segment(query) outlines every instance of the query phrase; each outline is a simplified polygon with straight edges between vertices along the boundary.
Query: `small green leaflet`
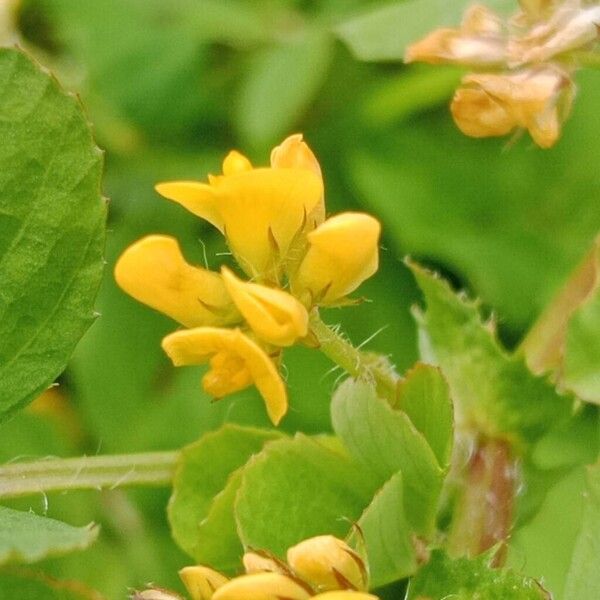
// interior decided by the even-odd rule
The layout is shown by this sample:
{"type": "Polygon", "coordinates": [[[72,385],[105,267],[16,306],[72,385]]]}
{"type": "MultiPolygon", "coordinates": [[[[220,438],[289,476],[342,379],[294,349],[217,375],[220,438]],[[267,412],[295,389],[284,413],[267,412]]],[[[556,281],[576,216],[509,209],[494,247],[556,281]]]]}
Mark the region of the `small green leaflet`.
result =
{"type": "Polygon", "coordinates": [[[237,533],[233,516],[233,502],[240,478],[237,472],[252,456],[260,451],[265,443],[283,437],[279,432],[227,424],[217,431],[206,434],[198,441],[183,449],[174,480],[173,493],[168,506],[168,515],[173,537],[180,547],[200,563],[209,564],[215,568],[233,572],[239,567],[239,558],[243,552],[237,533]]]}
{"type": "Polygon", "coordinates": [[[93,304],[102,274],[106,205],[100,194],[102,154],[93,141],[89,125],[77,99],[61,90],[55,79],[20,51],[0,48],[0,213],[0,422],[20,406],[25,405],[50,385],[63,370],[77,343],[93,320],[93,304]]]}
{"type": "Polygon", "coordinates": [[[8,562],[25,562],[30,563],[51,556],[84,549],[94,542],[98,534],[98,527],[91,525],[84,527],[74,527],[56,520],[0,506],[0,564],[8,562]]]}
{"type": "Polygon", "coordinates": [[[434,550],[429,561],[410,582],[406,600],[417,600],[426,598],[430,600],[508,600],[550,600],[550,596],[536,580],[519,575],[510,569],[493,569],[488,566],[489,557],[483,556],[473,559],[466,558],[451,560],[442,550],[434,550]]]}

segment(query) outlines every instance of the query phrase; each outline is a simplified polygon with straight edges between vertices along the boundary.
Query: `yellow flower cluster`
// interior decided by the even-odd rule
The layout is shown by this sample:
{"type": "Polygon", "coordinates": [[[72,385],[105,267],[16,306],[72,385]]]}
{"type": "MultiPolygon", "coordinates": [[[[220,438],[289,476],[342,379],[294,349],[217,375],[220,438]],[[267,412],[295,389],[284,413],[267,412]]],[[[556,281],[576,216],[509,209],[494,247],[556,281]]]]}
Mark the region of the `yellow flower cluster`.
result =
{"type": "Polygon", "coordinates": [[[283,348],[298,342],[311,343],[309,312],[319,307],[346,303],[348,295],[377,270],[380,226],[377,220],[367,214],[348,212],[325,219],[324,188],[319,163],[300,135],[292,135],[272,151],[270,167],[254,168],[246,157],[235,151],[230,152],[223,161],[223,175],[209,176],[208,182],[180,181],[159,184],[156,188],[159,193],[209,222],[223,234],[236,261],[249,280],[244,280],[225,266],[217,273],[186,263],[176,240],[167,236],[151,235],[133,244],[121,256],[115,268],[115,278],[122,289],[139,301],[173,318],[186,328],[168,335],[161,345],[176,366],[208,363],[211,367],[202,380],[204,389],[216,399],[254,384],[264,398],[270,418],[277,425],[288,409],[287,391],[278,369],[283,348]]]}
{"type": "Polygon", "coordinates": [[[287,563],[265,552],[247,552],[243,558],[246,574],[230,579],[218,572],[203,566],[193,566],[182,569],[180,575],[190,595],[193,600],[290,600],[305,600],[312,597],[321,600],[378,600],[366,592],[368,581],[367,568],[362,558],[343,541],[328,534],[308,539],[289,549],[287,553],[287,563]]]}
{"type": "Polygon", "coordinates": [[[596,0],[520,0],[521,9],[507,22],[484,6],[475,5],[468,9],[460,27],[456,29],[447,28],[436,30],[407,49],[405,62],[450,63],[468,66],[481,72],[466,75],[452,100],[451,111],[458,127],[467,135],[475,137],[502,136],[518,128],[528,130],[534,141],[542,148],[552,147],[559,137],[562,122],[566,119],[570,111],[575,91],[572,75],[578,64],[575,51],[593,50],[599,39],[600,6],[596,0]]]}

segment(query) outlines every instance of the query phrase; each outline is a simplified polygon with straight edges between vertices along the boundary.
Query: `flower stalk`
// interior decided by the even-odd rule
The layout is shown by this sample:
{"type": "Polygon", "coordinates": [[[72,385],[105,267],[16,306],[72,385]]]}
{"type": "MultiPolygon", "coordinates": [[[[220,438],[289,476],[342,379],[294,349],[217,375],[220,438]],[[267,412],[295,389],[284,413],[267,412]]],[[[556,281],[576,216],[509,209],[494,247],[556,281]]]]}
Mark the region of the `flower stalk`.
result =
{"type": "Polygon", "coordinates": [[[0,499],[13,498],[34,494],[68,490],[101,489],[114,489],[134,485],[157,486],[166,486],[171,483],[179,453],[176,451],[87,457],[45,459],[27,462],[17,462],[0,466],[0,499]]]}

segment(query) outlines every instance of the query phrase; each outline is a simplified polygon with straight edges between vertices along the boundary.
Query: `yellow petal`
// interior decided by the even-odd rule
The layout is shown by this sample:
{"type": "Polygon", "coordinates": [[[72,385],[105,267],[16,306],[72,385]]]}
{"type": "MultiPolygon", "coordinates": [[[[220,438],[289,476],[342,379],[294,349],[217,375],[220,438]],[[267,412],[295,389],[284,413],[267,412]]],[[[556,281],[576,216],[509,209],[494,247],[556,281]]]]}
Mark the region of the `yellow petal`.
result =
{"type": "Polygon", "coordinates": [[[176,181],[157,184],[155,187],[156,191],[164,197],[180,204],[194,214],[204,219],[209,222],[222,232],[224,228],[224,222],[220,212],[219,202],[211,185],[199,182],[191,181],[176,181]]]}
{"type": "Polygon", "coordinates": [[[238,329],[225,329],[209,327],[202,327],[193,329],[178,331],[163,338],[162,347],[173,362],[175,366],[205,364],[214,356],[216,360],[212,361],[209,381],[212,386],[208,391],[219,389],[223,392],[221,395],[242,389],[239,384],[253,382],[264,399],[269,416],[274,424],[278,424],[287,411],[287,395],[285,386],[275,365],[262,348],[238,329]],[[237,365],[237,372],[232,372],[232,365],[237,365]]]}
{"type": "Polygon", "coordinates": [[[221,587],[229,581],[227,577],[216,571],[207,567],[201,566],[189,566],[180,570],[179,574],[188,592],[193,600],[211,600],[215,591],[221,587]]]}
{"type": "Polygon", "coordinates": [[[277,573],[258,573],[238,577],[232,580],[217,590],[212,599],[214,600],[306,600],[313,594],[298,581],[277,573]]]}
{"type": "Polygon", "coordinates": [[[270,161],[273,168],[297,168],[310,170],[320,177],[322,175],[319,162],[310,148],[303,140],[302,134],[293,134],[284,140],[280,145],[275,147],[271,153],[270,161]]]}
{"type": "Polygon", "coordinates": [[[137,300],[167,315],[188,327],[204,325],[224,325],[239,321],[239,315],[232,303],[220,275],[199,267],[190,266],[183,257],[177,241],[169,236],[151,235],[136,242],[126,249],[119,259],[115,267],[115,279],[122,289],[137,300]]]}
{"type": "Polygon", "coordinates": [[[321,179],[306,169],[256,169],[220,179],[219,184],[215,188],[215,196],[224,221],[225,233],[230,247],[240,265],[250,277],[263,277],[265,273],[271,273],[278,263],[284,260],[294,240],[306,225],[307,217],[321,200],[323,191],[321,179]]]}
{"type": "Polygon", "coordinates": [[[288,574],[289,570],[284,563],[274,558],[267,553],[257,552],[246,552],[243,557],[243,562],[246,573],[251,574],[265,572],[270,572],[284,574],[288,574]]]}
{"type": "Polygon", "coordinates": [[[306,336],[308,331],[308,314],[304,306],[291,295],[282,290],[240,280],[228,268],[222,268],[222,275],[226,288],[238,309],[257,336],[268,343],[279,346],[289,346],[295,343],[298,339],[306,336]]]}
{"type": "Polygon", "coordinates": [[[313,598],[317,598],[321,600],[380,600],[376,596],[366,593],[362,592],[350,591],[331,591],[315,595],[313,598]]]}
{"type": "Polygon", "coordinates": [[[360,213],[343,213],[329,219],[308,235],[309,249],[301,264],[292,286],[299,294],[309,293],[317,304],[330,304],[334,303],[353,291],[365,280],[375,273],[378,267],[378,247],[380,231],[380,224],[374,217],[360,213]]]}
{"type": "Polygon", "coordinates": [[[366,568],[364,562],[358,554],[343,541],[330,535],[322,535],[305,540],[287,551],[287,562],[296,574],[321,591],[346,589],[359,590],[365,590],[368,585],[366,568]]]}
{"type": "Polygon", "coordinates": [[[225,158],[223,162],[222,169],[225,176],[231,175],[252,170],[252,165],[249,159],[240,153],[234,150],[229,153],[225,158]]]}
{"type": "MultiPolygon", "coordinates": [[[[303,140],[302,134],[293,134],[288,137],[278,146],[272,150],[270,159],[272,168],[290,168],[305,169],[311,171],[322,180],[322,174],[319,162],[310,148],[303,140]]],[[[319,225],[324,221],[325,213],[324,195],[322,195],[320,201],[307,216],[307,220],[315,222],[311,229],[319,225]]]]}

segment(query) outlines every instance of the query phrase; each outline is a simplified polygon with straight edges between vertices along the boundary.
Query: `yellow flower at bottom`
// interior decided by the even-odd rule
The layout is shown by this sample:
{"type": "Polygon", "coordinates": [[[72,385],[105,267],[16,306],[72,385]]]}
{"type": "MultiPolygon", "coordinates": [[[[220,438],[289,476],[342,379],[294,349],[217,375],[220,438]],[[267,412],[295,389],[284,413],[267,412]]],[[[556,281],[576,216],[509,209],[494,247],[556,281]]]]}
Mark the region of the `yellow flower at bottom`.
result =
{"type": "Polygon", "coordinates": [[[201,327],[174,332],[163,339],[162,347],[176,366],[205,364],[210,362],[210,369],[203,378],[203,388],[210,394],[217,398],[241,390],[253,383],[264,399],[269,416],[274,424],[278,424],[287,411],[287,395],[285,386],[274,363],[259,345],[238,329],[225,329],[209,327],[201,327]]]}
{"type": "Polygon", "coordinates": [[[319,304],[333,304],[356,289],[361,283],[375,273],[378,267],[378,246],[381,227],[376,219],[367,214],[347,212],[331,217],[308,235],[309,248],[292,283],[293,290],[302,297],[307,291],[310,295],[311,300],[319,304]]]}
{"type": "Polygon", "coordinates": [[[214,600],[305,600],[311,597],[312,593],[298,581],[284,575],[276,573],[259,573],[255,574],[245,575],[235,578],[217,590],[212,599],[214,600]]]}
{"type": "Polygon", "coordinates": [[[365,590],[368,586],[366,565],[360,556],[342,540],[330,535],[323,535],[307,539],[288,549],[287,554],[287,561],[293,571],[321,591],[349,589],[358,590],[365,590]]]}
{"type": "Polygon", "coordinates": [[[298,339],[306,336],[308,331],[308,314],[304,306],[291,295],[282,290],[240,280],[228,268],[222,268],[222,275],[226,288],[238,309],[257,336],[268,343],[279,346],[289,346],[295,343],[298,339]]]}
{"type": "Polygon", "coordinates": [[[181,569],[179,572],[180,577],[193,600],[211,600],[215,591],[229,581],[224,575],[212,569],[202,566],[191,566],[181,569]]]}
{"type": "Polygon", "coordinates": [[[452,102],[451,109],[455,122],[462,132],[473,137],[484,137],[504,135],[518,127],[527,129],[535,142],[542,148],[551,147],[558,139],[562,122],[569,112],[574,90],[573,84],[568,74],[556,68],[526,70],[510,74],[473,74],[465,76],[462,81],[463,87],[458,89],[452,102]]]}
{"type": "Polygon", "coordinates": [[[348,591],[332,591],[319,594],[313,597],[322,600],[379,600],[378,597],[372,595],[364,592],[348,591]]]}

